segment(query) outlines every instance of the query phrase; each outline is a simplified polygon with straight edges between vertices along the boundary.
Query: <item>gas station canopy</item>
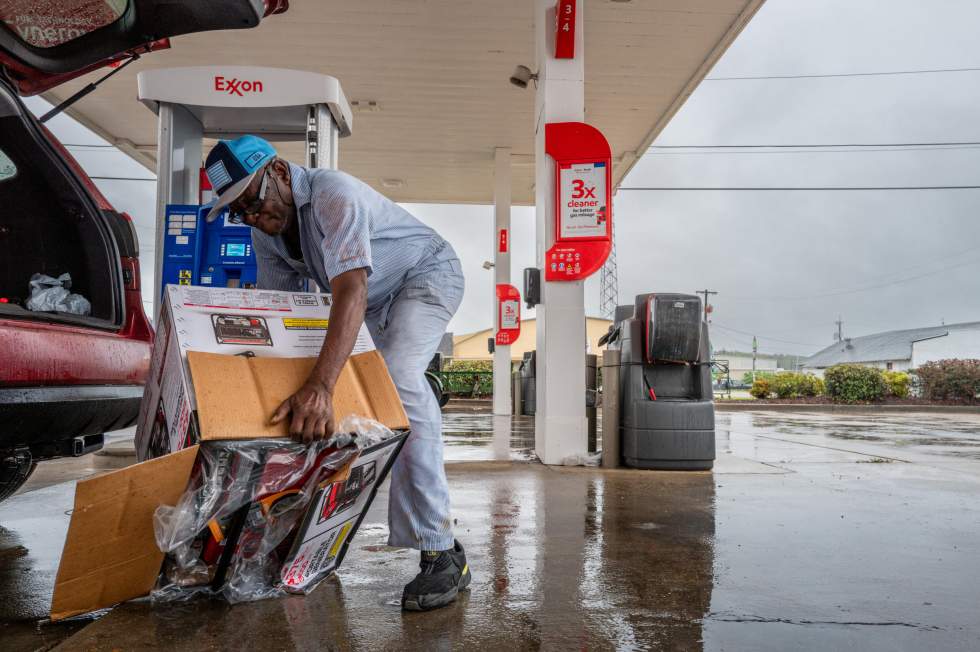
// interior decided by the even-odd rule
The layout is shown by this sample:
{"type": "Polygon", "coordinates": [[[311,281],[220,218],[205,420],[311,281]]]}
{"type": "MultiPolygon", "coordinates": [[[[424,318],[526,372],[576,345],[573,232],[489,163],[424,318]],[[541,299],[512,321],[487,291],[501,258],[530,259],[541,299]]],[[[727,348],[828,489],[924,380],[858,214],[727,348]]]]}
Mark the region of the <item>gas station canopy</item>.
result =
{"type": "MultiPolygon", "coordinates": [[[[532,204],[534,176],[534,92],[508,83],[515,65],[534,66],[534,5],[526,0],[463,1],[459,0],[361,0],[355,3],[339,0],[293,1],[287,13],[266,18],[257,29],[195,34],[173,38],[172,49],[150,54],[118,73],[68,111],[74,118],[155,171],[157,128],[155,116],[137,101],[137,73],[147,69],[213,65],[263,66],[307,71],[338,78],[350,102],[358,128],[345,142],[338,166],[397,201],[469,203],[492,203],[494,147],[513,148],[513,204],[532,204]]],[[[604,132],[612,148],[614,185],[623,178],[760,6],[763,0],[585,0],[586,120],[604,132]]],[[[58,103],[104,72],[96,72],[44,94],[49,101],[58,103]]],[[[280,153],[295,162],[304,160],[303,142],[280,143],[280,153]]],[[[228,92],[246,92],[242,86],[230,86],[228,92]]]]}

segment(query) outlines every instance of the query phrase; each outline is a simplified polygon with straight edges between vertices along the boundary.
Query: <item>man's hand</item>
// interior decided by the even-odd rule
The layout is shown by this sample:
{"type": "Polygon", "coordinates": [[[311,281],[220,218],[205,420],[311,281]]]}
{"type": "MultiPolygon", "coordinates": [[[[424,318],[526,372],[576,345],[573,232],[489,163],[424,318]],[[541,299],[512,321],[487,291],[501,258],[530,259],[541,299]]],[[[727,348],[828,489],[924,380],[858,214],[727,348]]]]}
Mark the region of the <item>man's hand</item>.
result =
{"type": "Polygon", "coordinates": [[[308,444],[315,440],[332,436],[334,429],[332,402],[332,393],[326,386],[318,382],[308,381],[302,387],[279,406],[273,415],[271,423],[276,424],[284,420],[291,412],[292,416],[290,421],[289,434],[295,441],[308,444]]]}
{"type": "Polygon", "coordinates": [[[351,352],[364,317],[367,297],[367,271],[362,267],[341,274],[330,280],[333,297],[329,326],[318,359],[306,383],[273,413],[271,424],[280,423],[292,412],[289,431],[291,437],[298,441],[309,443],[316,439],[332,436],[334,432],[332,401],[332,391],[351,352]]]}

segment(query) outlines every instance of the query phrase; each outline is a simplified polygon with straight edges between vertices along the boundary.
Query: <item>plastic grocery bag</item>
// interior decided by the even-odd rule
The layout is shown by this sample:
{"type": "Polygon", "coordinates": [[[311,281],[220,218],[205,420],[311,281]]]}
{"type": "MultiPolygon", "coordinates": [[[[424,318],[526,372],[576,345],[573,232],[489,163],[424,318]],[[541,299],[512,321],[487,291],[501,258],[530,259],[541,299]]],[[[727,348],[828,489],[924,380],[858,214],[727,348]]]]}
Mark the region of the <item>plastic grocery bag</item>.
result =
{"type": "Polygon", "coordinates": [[[163,575],[150,599],[157,602],[183,601],[199,595],[220,595],[233,604],[284,595],[280,572],[298,527],[321,483],[357,457],[361,449],[395,435],[388,429],[373,420],[348,417],[340,425],[351,433],[307,446],[284,439],[206,442],[202,444],[188,486],[176,506],[159,506],[153,519],[157,547],[166,554],[163,575]]]}
{"type": "Polygon", "coordinates": [[[35,272],[30,278],[30,296],[25,306],[31,311],[62,312],[86,316],[91,314],[91,303],[80,294],[69,293],[72,284],[70,274],[65,273],[56,278],[35,272]]]}

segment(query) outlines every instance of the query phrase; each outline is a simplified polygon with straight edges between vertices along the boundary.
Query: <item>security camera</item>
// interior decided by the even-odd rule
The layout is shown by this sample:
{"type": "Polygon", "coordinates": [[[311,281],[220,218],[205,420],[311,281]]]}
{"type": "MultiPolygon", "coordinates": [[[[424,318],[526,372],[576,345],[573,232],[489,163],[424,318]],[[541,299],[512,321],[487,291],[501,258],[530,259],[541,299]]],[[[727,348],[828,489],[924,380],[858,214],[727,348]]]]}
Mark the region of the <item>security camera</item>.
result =
{"type": "Polygon", "coordinates": [[[482,266],[485,270],[489,270],[495,267],[494,263],[490,261],[484,261],[482,265],[482,266]]]}
{"type": "Polygon", "coordinates": [[[536,73],[532,73],[528,67],[523,65],[517,65],[510,78],[510,82],[514,85],[520,88],[527,88],[529,81],[538,79],[538,75],[536,73]]]}

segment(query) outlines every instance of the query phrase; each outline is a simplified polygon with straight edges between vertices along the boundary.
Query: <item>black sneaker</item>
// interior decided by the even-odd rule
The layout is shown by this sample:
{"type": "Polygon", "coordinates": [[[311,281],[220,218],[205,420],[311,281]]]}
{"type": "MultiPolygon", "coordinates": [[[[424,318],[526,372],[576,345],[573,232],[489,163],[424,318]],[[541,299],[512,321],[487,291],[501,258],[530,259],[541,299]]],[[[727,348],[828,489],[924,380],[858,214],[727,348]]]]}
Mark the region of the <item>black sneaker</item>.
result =
{"type": "Polygon", "coordinates": [[[442,551],[422,551],[419,574],[404,588],[402,600],[402,609],[413,611],[425,611],[448,605],[456,599],[459,591],[466,588],[471,582],[471,576],[463,548],[459,542],[454,540],[454,549],[442,551]]]}

